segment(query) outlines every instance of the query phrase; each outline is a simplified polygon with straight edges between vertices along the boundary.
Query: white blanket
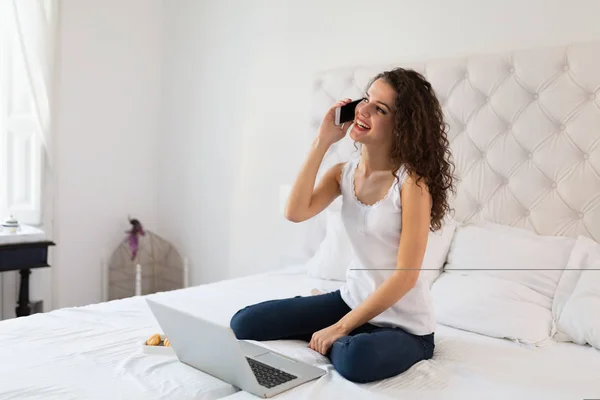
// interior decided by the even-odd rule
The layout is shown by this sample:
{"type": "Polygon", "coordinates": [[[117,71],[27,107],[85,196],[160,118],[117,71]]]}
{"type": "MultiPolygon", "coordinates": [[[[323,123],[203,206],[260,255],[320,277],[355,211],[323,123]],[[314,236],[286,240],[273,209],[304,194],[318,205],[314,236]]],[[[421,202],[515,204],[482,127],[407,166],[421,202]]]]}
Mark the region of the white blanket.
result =
{"type": "MultiPolygon", "coordinates": [[[[160,331],[143,298],[138,297],[83,307],[59,310],[0,323],[0,399],[207,399],[226,398],[230,400],[257,398],[181,363],[173,356],[141,353],[141,344],[149,336],[160,331]]],[[[330,373],[320,379],[303,385],[278,396],[283,399],[383,398],[424,399],[506,398],[517,399],[524,398],[567,399],[600,398],[600,352],[589,347],[566,343],[557,343],[544,348],[532,349],[506,340],[496,339],[439,326],[436,335],[436,347],[433,359],[419,363],[404,374],[375,383],[359,385],[347,381],[334,371],[326,358],[311,350],[302,341],[273,341],[261,343],[287,355],[327,368],[330,373]]],[[[234,312],[243,306],[264,300],[309,294],[313,287],[330,290],[338,288],[342,283],[309,278],[301,266],[284,270],[149,296],[226,326],[234,312]]]]}

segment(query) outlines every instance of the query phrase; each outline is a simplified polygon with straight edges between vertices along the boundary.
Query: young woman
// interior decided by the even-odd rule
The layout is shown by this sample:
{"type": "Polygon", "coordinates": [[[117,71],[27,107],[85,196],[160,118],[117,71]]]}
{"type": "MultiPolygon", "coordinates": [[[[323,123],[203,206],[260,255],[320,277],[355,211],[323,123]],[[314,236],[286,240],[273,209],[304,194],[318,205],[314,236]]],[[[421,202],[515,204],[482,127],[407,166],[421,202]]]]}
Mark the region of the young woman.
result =
{"type": "Polygon", "coordinates": [[[339,101],[327,112],[305,162],[292,188],[286,208],[286,218],[297,223],[311,218],[326,208],[339,195],[343,196],[342,216],[355,256],[345,283],[340,290],[325,294],[267,301],[241,309],[232,318],[231,327],[238,338],[256,340],[298,339],[307,341],[310,348],[328,357],[338,372],[348,380],[364,383],[394,376],[405,371],[417,362],[433,357],[435,317],[428,285],[419,277],[429,232],[440,229],[449,207],[448,190],[454,191],[451,156],[441,107],[429,82],[417,72],[399,68],[378,74],[370,84],[363,100],[356,108],[350,138],[361,145],[360,159],[331,167],[315,188],[316,175],[324,156],[331,145],[344,137],[348,127],[334,125],[335,108],[348,103],[350,99],[339,101]]]}

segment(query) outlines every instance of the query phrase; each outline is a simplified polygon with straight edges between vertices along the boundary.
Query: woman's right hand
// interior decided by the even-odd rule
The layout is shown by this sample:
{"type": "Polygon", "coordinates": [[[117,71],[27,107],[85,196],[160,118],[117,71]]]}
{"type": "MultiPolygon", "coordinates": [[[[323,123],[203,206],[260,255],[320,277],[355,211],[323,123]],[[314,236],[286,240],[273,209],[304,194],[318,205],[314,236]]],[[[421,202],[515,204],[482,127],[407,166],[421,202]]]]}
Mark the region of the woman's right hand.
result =
{"type": "Polygon", "coordinates": [[[353,101],[348,98],[337,102],[329,109],[324,118],[319,129],[318,135],[319,141],[329,146],[342,139],[345,135],[347,130],[351,123],[352,122],[347,122],[341,125],[335,125],[335,109],[353,101]]]}
{"type": "Polygon", "coordinates": [[[285,207],[285,217],[289,220],[295,222],[301,222],[311,218],[326,208],[335,198],[341,194],[338,179],[341,174],[343,164],[339,163],[329,168],[315,188],[316,177],[324,157],[331,145],[344,137],[350,125],[348,122],[341,126],[335,126],[335,109],[352,101],[351,99],[345,99],[335,103],[326,113],[319,129],[318,136],[314,139],[308,155],[293,185],[285,207]]]}

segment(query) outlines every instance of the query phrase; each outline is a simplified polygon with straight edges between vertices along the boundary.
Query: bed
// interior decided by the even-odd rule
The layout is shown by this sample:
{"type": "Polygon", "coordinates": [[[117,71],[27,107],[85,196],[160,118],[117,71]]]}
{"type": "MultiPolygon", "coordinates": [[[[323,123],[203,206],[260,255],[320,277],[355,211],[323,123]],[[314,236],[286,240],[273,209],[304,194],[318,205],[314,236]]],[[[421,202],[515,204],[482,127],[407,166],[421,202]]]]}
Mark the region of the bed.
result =
{"type": "MultiPolygon", "coordinates": [[[[422,62],[400,65],[420,71],[432,82],[445,109],[459,182],[453,204],[457,224],[468,224],[487,221],[496,225],[494,237],[518,230],[518,242],[531,243],[532,258],[537,245],[587,239],[596,244],[600,238],[600,97],[600,42],[422,62]]],[[[299,341],[274,341],[261,343],[280,352],[327,369],[330,374],[277,396],[288,399],[377,398],[429,399],[504,398],[584,399],[600,398],[600,350],[580,340],[553,340],[557,322],[577,308],[588,325],[600,314],[600,293],[586,291],[580,303],[569,303],[580,285],[593,283],[600,273],[566,272],[570,264],[591,259],[567,254],[558,284],[571,277],[579,278],[552,293],[548,310],[535,304],[533,322],[539,316],[542,326],[561,298],[565,299],[549,328],[551,340],[526,340],[528,320],[504,333],[496,323],[503,318],[496,307],[506,299],[489,298],[489,293],[471,292],[476,281],[502,294],[498,281],[507,282],[492,268],[477,276],[478,270],[453,269],[466,255],[451,248],[443,262],[444,269],[435,271],[430,281],[440,309],[434,358],[419,363],[403,374],[383,381],[359,385],[345,380],[332,368],[328,360],[299,341]],[[479,325],[456,311],[474,305],[470,295],[483,297],[477,306],[479,325]]],[[[68,308],[0,322],[0,399],[99,399],[116,398],[139,399],[249,399],[255,397],[179,362],[173,354],[148,354],[141,351],[144,339],[160,330],[145,302],[145,297],[135,297],[82,307],[68,308]]],[[[263,300],[310,294],[311,289],[335,290],[344,283],[338,279],[329,279],[314,272],[315,265],[310,262],[284,266],[275,271],[147,296],[226,326],[237,309],[263,300]]],[[[370,76],[390,65],[344,68],[319,73],[314,78],[312,136],[325,109],[338,98],[360,96],[370,76]]],[[[323,168],[355,155],[353,144],[343,140],[328,153],[323,168]]],[[[479,231],[467,231],[451,241],[453,247],[477,242],[479,231]]],[[[328,226],[313,226],[311,236],[317,247],[326,240],[328,226]]],[[[532,305],[517,292],[506,289],[507,295],[520,311],[532,305]]],[[[518,276],[541,277],[545,269],[535,267],[518,276]]],[[[585,337],[599,332],[588,327],[585,337]]],[[[575,322],[565,319],[564,327],[575,322]]]]}
{"type": "MultiPolygon", "coordinates": [[[[106,399],[110,398],[147,399],[249,399],[255,397],[179,362],[174,355],[148,354],[141,352],[141,342],[152,333],[160,331],[141,296],[83,307],[64,309],[3,322],[0,326],[0,339],[2,343],[0,371],[0,399],[106,399]]],[[[406,399],[449,398],[515,398],[576,399],[591,398],[599,393],[600,351],[571,343],[560,343],[540,349],[533,350],[512,342],[440,326],[436,334],[436,351],[433,360],[420,363],[408,372],[394,378],[370,384],[358,385],[346,381],[332,369],[327,359],[307,348],[306,343],[277,341],[261,343],[275,350],[328,369],[330,373],[317,381],[306,384],[282,394],[278,398],[326,399],[339,398],[402,398],[406,399]]],[[[235,311],[248,303],[294,295],[308,295],[313,287],[332,290],[340,286],[340,282],[309,278],[303,265],[298,265],[273,272],[148,296],[219,323],[226,324],[235,311]]]]}

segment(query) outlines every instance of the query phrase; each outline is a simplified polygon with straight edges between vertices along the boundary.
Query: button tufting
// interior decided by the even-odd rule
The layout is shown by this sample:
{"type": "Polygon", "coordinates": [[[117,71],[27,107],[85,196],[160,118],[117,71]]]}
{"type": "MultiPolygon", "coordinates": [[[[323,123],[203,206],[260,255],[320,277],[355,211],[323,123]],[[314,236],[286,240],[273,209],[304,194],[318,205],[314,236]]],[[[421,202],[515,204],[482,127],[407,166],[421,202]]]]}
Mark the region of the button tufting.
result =
{"type": "Polygon", "coordinates": [[[507,126],[507,130],[512,130],[513,126],[514,125],[510,124],[507,126]]]}
{"type": "Polygon", "coordinates": [[[596,98],[596,94],[595,93],[591,93],[590,95],[590,99],[593,100],[596,98]]]}
{"type": "Polygon", "coordinates": [[[570,69],[569,65],[565,65],[564,67],[564,71],[568,71],[570,69]]]}
{"type": "Polygon", "coordinates": [[[528,210],[526,210],[525,213],[526,216],[530,216],[531,212],[528,210]]]}
{"type": "Polygon", "coordinates": [[[557,183],[555,182],[552,183],[552,188],[557,188],[557,183]]]}
{"type": "Polygon", "coordinates": [[[589,154],[587,153],[583,153],[583,159],[587,160],[589,158],[589,154]]]}
{"type": "Polygon", "coordinates": [[[536,100],[539,98],[539,94],[535,93],[533,96],[533,99],[537,99],[536,100]]]}
{"type": "Polygon", "coordinates": [[[578,215],[578,216],[580,219],[583,218],[584,215],[583,212],[579,212],[578,215]]]}
{"type": "Polygon", "coordinates": [[[528,158],[531,159],[533,158],[533,153],[529,152],[531,153],[528,153],[528,158]]]}
{"type": "Polygon", "coordinates": [[[469,77],[469,75],[467,71],[464,76],[465,79],[468,79],[469,77]]]}
{"type": "Polygon", "coordinates": [[[510,70],[510,73],[514,73],[515,72],[515,68],[510,68],[509,72],[510,70]]]}

